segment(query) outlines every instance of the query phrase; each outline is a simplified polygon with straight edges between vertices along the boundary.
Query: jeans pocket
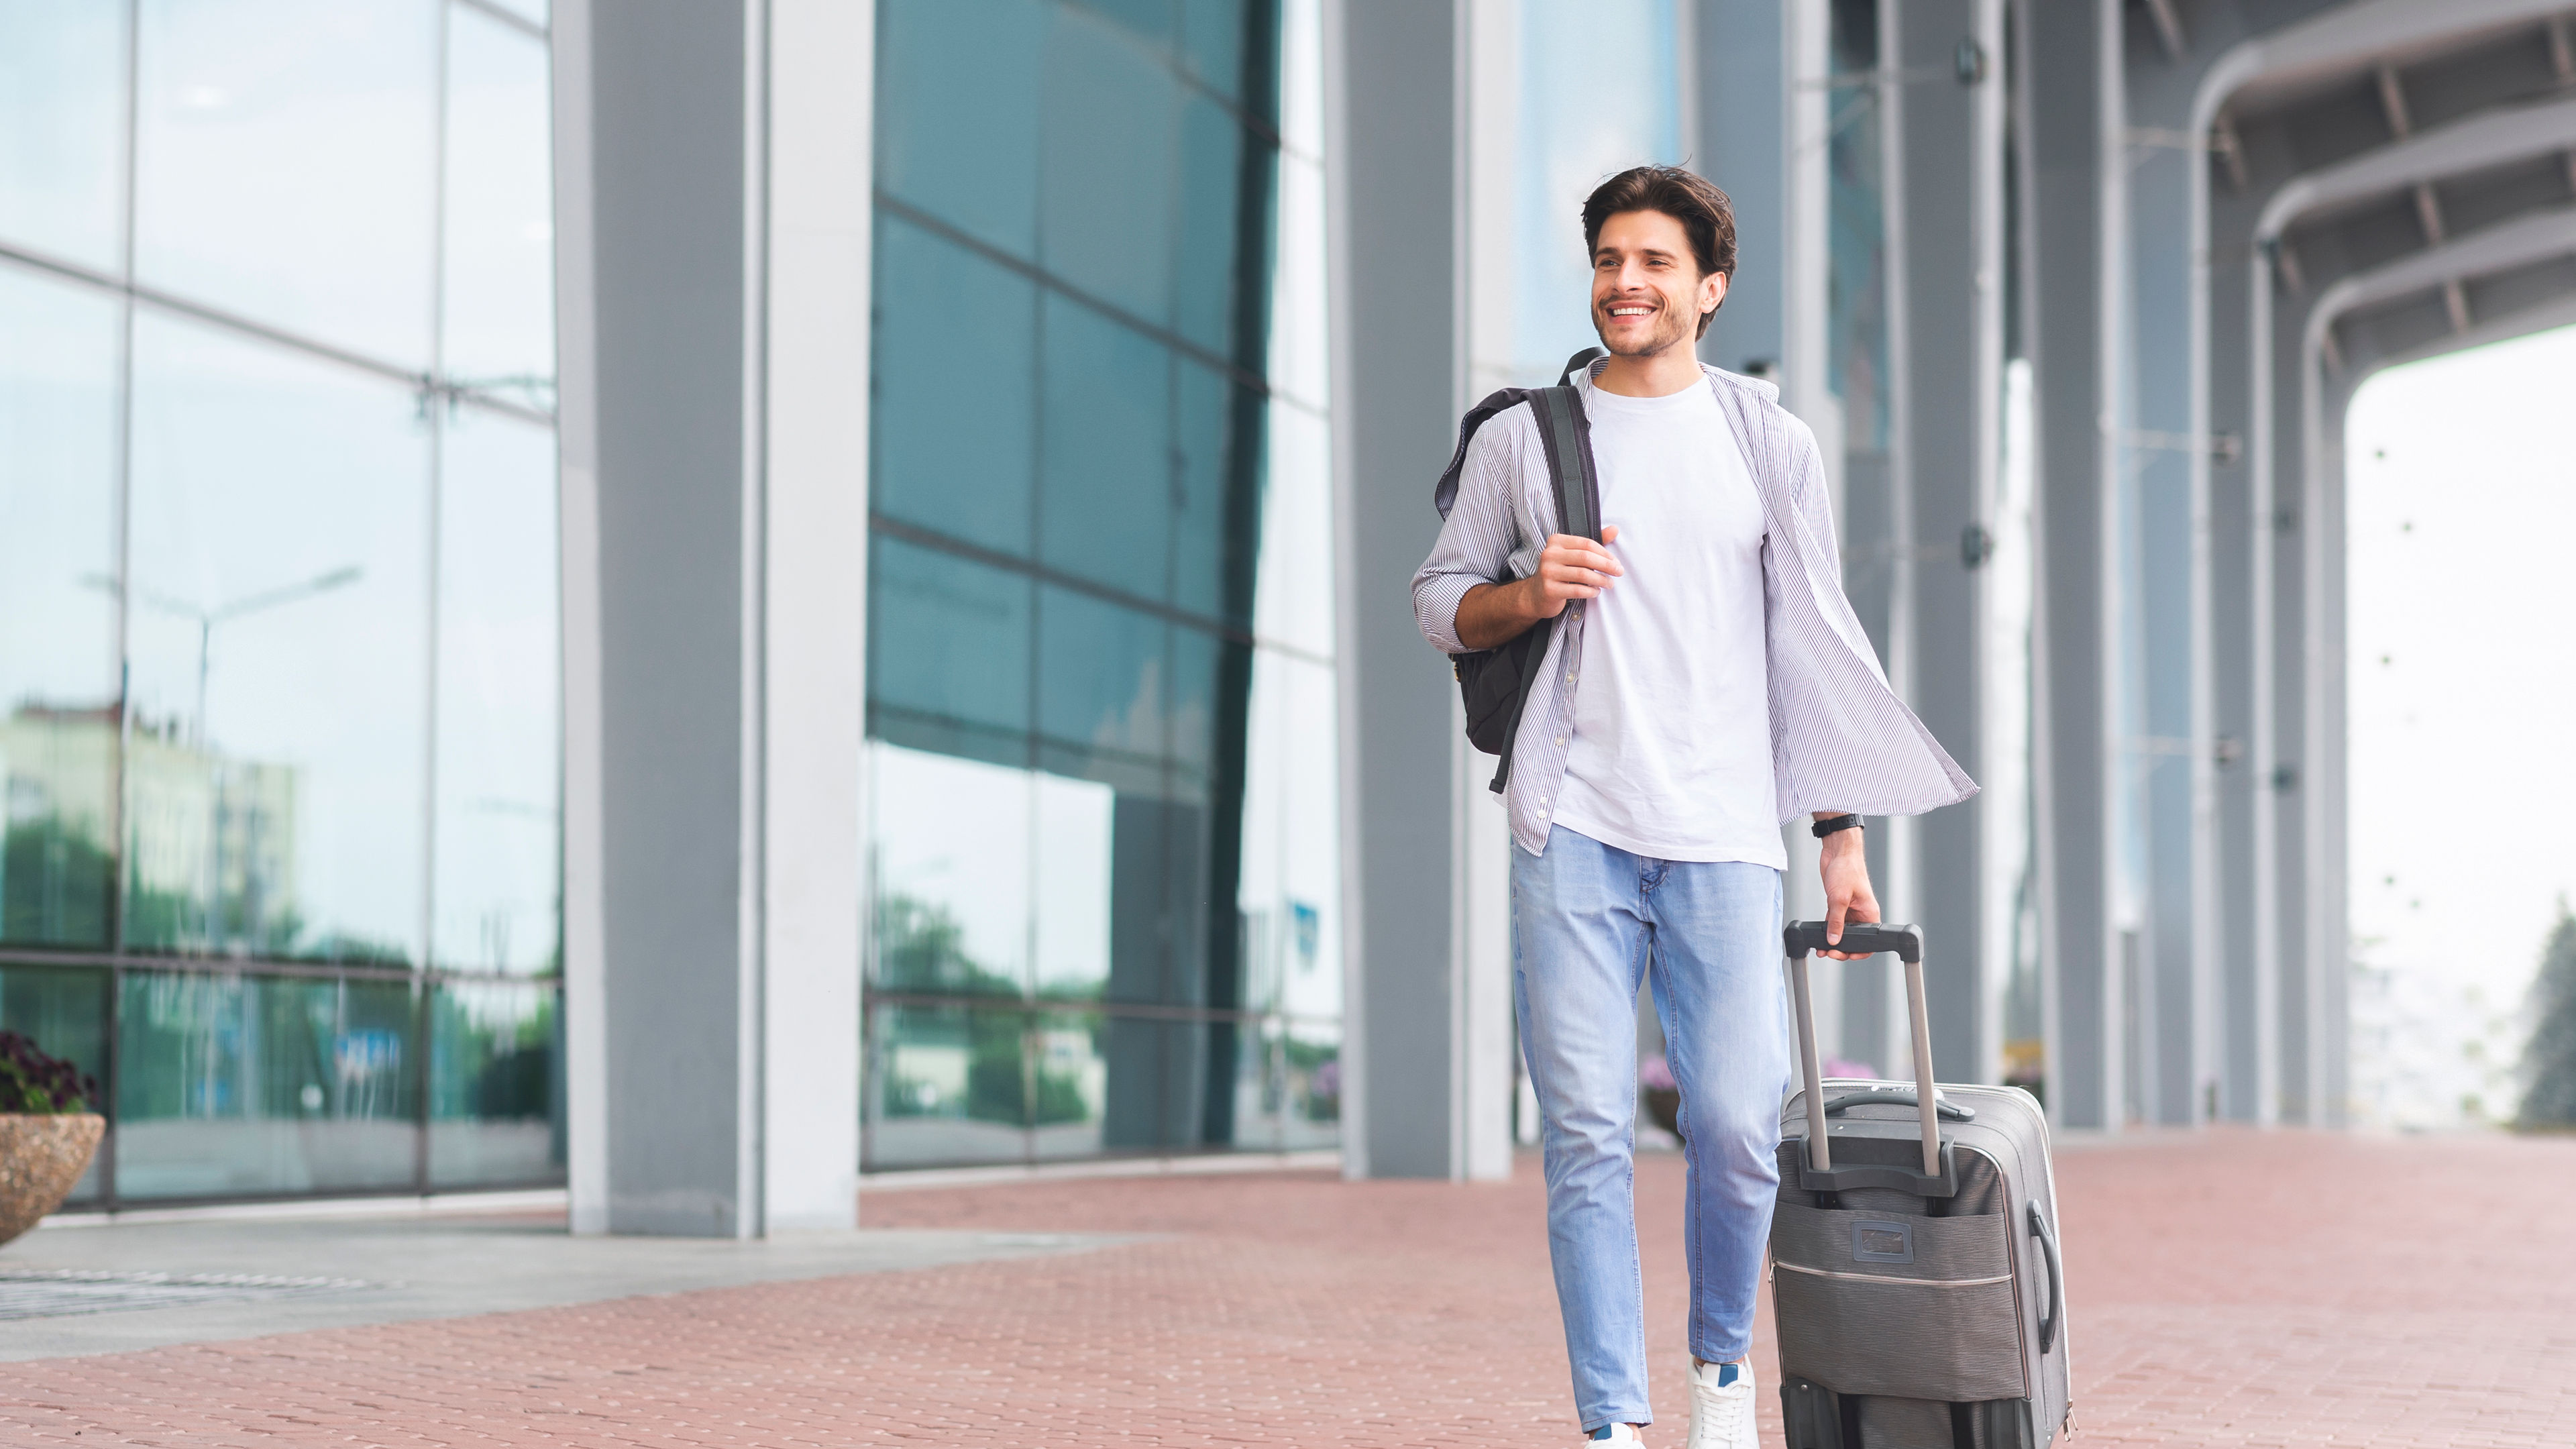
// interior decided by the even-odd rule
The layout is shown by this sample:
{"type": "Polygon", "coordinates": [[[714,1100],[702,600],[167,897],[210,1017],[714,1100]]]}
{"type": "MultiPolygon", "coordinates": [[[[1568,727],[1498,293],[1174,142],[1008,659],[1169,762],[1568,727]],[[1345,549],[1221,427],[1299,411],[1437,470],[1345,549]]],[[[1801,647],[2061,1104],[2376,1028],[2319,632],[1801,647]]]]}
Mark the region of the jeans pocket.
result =
{"type": "Polygon", "coordinates": [[[2005,1214],[1998,1213],[1945,1218],[1781,1203],[1776,1209],[1772,1239],[1774,1300],[1784,1375],[1807,1378],[1838,1393],[1957,1402],[2026,1397],[2017,1300],[2005,1214]]]}

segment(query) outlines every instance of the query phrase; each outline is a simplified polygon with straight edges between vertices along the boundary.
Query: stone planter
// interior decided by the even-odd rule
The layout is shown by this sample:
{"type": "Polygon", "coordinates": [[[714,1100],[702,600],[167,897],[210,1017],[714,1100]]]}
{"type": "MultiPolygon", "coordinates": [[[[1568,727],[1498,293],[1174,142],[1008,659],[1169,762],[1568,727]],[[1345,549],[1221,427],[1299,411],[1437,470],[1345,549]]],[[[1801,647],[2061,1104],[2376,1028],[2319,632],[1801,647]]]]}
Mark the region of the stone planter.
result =
{"type": "Polygon", "coordinates": [[[0,1114],[0,1244],[25,1233],[61,1203],[86,1170],[104,1133],[105,1119],[96,1113],[0,1114]]]}

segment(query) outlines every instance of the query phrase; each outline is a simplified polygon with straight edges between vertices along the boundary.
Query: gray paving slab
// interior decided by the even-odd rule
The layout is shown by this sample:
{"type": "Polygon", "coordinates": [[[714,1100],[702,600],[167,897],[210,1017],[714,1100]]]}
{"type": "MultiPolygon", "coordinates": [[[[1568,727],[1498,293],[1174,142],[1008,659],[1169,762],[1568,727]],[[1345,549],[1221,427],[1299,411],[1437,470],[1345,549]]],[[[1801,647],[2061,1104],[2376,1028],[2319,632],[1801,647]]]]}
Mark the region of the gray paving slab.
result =
{"type": "Polygon", "coordinates": [[[241,1296],[0,1321],[0,1362],[110,1353],[325,1328],[520,1310],[769,1282],[912,1270],[972,1262],[1081,1252],[1136,1239],[1136,1235],[871,1229],[790,1234],[757,1241],[570,1236],[560,1213],[479,1217],[210,1220],[45,1228],[0,1247],[0,1275],[26,1283],[43,1275],[167,1275],[202,1283],[233,1275],[264,1279],[353,1280],[361,1286],[279,1295],[241,1296]]]}

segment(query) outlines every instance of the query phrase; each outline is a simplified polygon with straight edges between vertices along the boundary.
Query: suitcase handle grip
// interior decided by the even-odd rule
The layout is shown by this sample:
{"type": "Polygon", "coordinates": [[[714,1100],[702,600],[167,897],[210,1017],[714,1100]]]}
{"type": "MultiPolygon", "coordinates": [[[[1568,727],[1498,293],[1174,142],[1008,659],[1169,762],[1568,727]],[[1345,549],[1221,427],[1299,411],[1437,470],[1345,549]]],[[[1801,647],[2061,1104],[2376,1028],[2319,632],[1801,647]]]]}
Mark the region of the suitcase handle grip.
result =
{"type": "Polygon", "coordinates": [[[1784,927],[1784,954],[1793,958],[1829,949],[1861,956],[1895,952],[1904,962],[1921,961],[1922,933],[1913,925],[1852,922],[1845,924],[1840,941],[1828,941],[1825,921],[1792,922],[1784,927]]]}
{"type": "Polygon", "coordinates": [[[2038,1346],[2042,1354],[2049,1352],[2053,1346],[2062,1309],[2062,1272],[2056,1244],[2038,1205],[2034,1203],[2028,1209],[2029,1227],[2032,1235],[2040,1244],[2048,1270],[2049,1293],[2047,1311],[2038,1328],[2038,1346]]]}
{"type": "MultiPolygon", "coordinates": [[[[1844,926],[1843,939],[1832,949],[1875,953],[1893,951],[1899,955],[1906,984],[1917,1085],[1915,1101],[1920,1113],[1924,1176],[1942,1178],[1938,1120],[1938,1102],[1931,1053],[1920,927],[1901,924],[1851,923],[1844,926]]],[[[1807,1149],[1810,1162],[1820,1171],[1832,1170],[1826,1105],[1821,1094],[1820,1054],[1813,1019],[1808,960],[1811,951],[1824,949],[1825,922],[1791,922],[1784,928],[1783,940],[1794,997],[1809,1134],[1807,1149]]]]}
{"type": "MultiPolygon", "coordinates": [[[[1851,1106],[1880,1104],[1919,1107],[1918,1093],[1905,1090],[1866,1090],[1838,1095],[1826,1101],[1825,1111],[1828,1116],[1839,1115],[1851,1106]]],[[[1936,1114],[1942,1121],[1963,1122],[1973,1120],[1976,1114],[1973,1109],[1936,1097],[1936,1114]]]]}

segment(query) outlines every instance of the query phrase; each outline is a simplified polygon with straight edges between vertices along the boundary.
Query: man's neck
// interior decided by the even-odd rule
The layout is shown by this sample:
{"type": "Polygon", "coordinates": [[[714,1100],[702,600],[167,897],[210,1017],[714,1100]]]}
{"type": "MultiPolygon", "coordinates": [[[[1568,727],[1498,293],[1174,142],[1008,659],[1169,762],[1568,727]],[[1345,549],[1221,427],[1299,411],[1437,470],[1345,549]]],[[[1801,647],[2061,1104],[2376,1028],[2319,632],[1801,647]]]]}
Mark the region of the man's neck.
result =
{"type": "Polygon", "coordinates": [[[1596,388],[1618,395],[1649,398],[1673,395],[1701,382],[1703,376],[1691,345],[1684,343],[1657,353],[1628,356],[1613,354],[1593,380],[1596,388]]]}

